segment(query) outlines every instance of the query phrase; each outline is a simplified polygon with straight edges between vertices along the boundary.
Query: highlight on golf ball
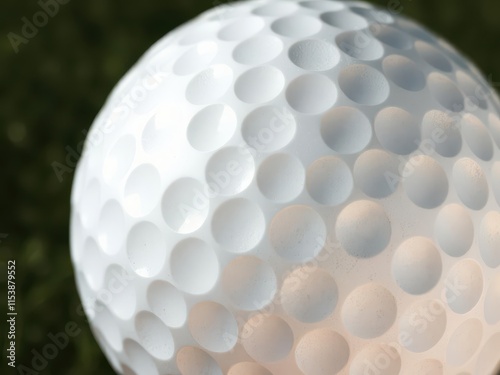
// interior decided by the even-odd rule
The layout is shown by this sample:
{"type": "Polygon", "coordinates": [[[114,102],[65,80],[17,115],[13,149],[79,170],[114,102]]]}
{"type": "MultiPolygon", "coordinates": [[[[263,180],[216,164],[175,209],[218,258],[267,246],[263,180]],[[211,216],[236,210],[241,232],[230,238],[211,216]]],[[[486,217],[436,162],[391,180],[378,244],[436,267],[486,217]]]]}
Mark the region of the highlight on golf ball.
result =
{"type": "Polygon", "coordinates": [[[367,3],[319,0],[301,1],[258,0],[232,3],[216,7],[166,35],[152,47],[116,86],[91,128],[72,190],[71,253],[82,302],[96,339],[116,373],[144,375],[334,375],[484,375],[493,374],[500,360],[500,100],[475,66],[442,39],[398,14],[397,7],[378,9],[367,3]]]}

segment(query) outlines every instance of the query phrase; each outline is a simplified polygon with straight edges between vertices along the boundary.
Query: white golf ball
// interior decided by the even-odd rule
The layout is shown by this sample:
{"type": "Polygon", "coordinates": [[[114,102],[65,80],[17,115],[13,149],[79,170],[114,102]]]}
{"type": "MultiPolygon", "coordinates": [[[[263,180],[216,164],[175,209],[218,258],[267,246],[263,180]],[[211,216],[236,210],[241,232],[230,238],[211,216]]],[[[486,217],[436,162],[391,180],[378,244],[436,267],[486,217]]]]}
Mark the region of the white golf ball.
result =
{"type": "Polygon", "coordinates": [[[397,14],[396,9],[381,10],[363,2],[261,0],[225,4],[178,28],[156,43],[118,84],[91,128],[72,191],[71,252],[82,302],[95,336],[114,369],[123,374],[241,375],[490,374],[500,359],[500,100],[474,66],[440,38],[397,14]]]}

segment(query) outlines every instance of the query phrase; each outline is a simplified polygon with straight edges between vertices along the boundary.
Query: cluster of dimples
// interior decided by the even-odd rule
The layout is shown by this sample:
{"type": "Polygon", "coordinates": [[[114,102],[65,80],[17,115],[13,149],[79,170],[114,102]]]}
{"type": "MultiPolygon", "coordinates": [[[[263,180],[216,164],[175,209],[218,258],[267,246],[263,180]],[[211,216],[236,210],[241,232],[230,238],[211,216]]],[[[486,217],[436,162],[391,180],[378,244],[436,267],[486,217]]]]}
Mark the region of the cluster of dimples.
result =
{"type": "Polygon", "coordinates": [[[398,9],[379,10],[363,2],[315,1],[253,1],[223,4],[172,32],[152,47],[118,85],[95,121],[87,139],[87,147],[77,169],[72,195],[71,252],[82,302],[95,336],[114,369],[123,374],[244,375],[488,374],[500,360],[500,101],[476,68],[442,40],[396,13],[398,9]]]}

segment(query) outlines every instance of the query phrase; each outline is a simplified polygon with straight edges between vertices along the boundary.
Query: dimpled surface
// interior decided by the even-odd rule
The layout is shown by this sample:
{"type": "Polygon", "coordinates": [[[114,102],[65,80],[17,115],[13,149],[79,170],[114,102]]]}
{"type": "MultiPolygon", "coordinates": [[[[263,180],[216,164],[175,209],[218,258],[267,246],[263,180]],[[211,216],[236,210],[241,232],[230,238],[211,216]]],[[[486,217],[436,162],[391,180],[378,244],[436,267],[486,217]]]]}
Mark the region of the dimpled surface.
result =
{"type": "Polygon", "coordinates": [[[72,195],[71,252],[82,302],[96,338],[116,372],[126,374],[204,375],[463,374],[488,375],[500,360],[500,101],[474,66],[440,38],[392,11],[377,9],[363,2],[259,0],[221,5],[179,28],[157,42],[117,85],[92,127],[85,152],[78,166],[72,195]]]}

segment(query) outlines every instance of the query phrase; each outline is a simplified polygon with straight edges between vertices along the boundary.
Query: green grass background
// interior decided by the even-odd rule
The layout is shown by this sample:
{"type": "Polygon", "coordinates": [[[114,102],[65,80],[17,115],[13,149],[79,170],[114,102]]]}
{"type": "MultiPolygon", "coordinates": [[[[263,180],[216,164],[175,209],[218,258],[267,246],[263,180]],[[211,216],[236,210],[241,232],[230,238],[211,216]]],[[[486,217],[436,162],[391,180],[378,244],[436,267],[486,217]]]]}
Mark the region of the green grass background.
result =
{"type": "MultiPolygon", "coordinates": [[[[51,167],[53,161],[63,162],[66,156],[65,146],[75,147],[84,137],[81,131],[88,129],[111,89],[147,48],[173,28],[215,4],[210,0],[154,0],[132,1],[73,0],[61,6],[58,14],[26,45],[21,45],[19,53],[15,54],[7,38],[9,32],[19,33],[22,25],[21,16],[30,18],[40,9],[36,1],[4,0],[0,3],[0,80],[1,84],[0,117],[0,232],[8,236],[0,242],[0,342],[5,350],[5,300],[6,260],[17,260],[17,361],[29,365],[33,349],[39,350],[49,341],[46,334],[60,332],[68,321],[75,321],[82,331],[57,358],[51,361],[42,374],[113,374],[92,336],[85,320],[75,312],[79,302],[73,278],[68,245],[69,198],[73,174],[66,174],[62,182],[58,181],[51,167]]],[[[486,75],[500,82],[500,0],[401,0],[403,14],[419,21],[447,39],[472,59],[486,75]]],[[[4,355],[2,350],[0,374],[9,374],[4,355]]],[[[371,1],[385,7],[387,0],[371,1]]]]}

